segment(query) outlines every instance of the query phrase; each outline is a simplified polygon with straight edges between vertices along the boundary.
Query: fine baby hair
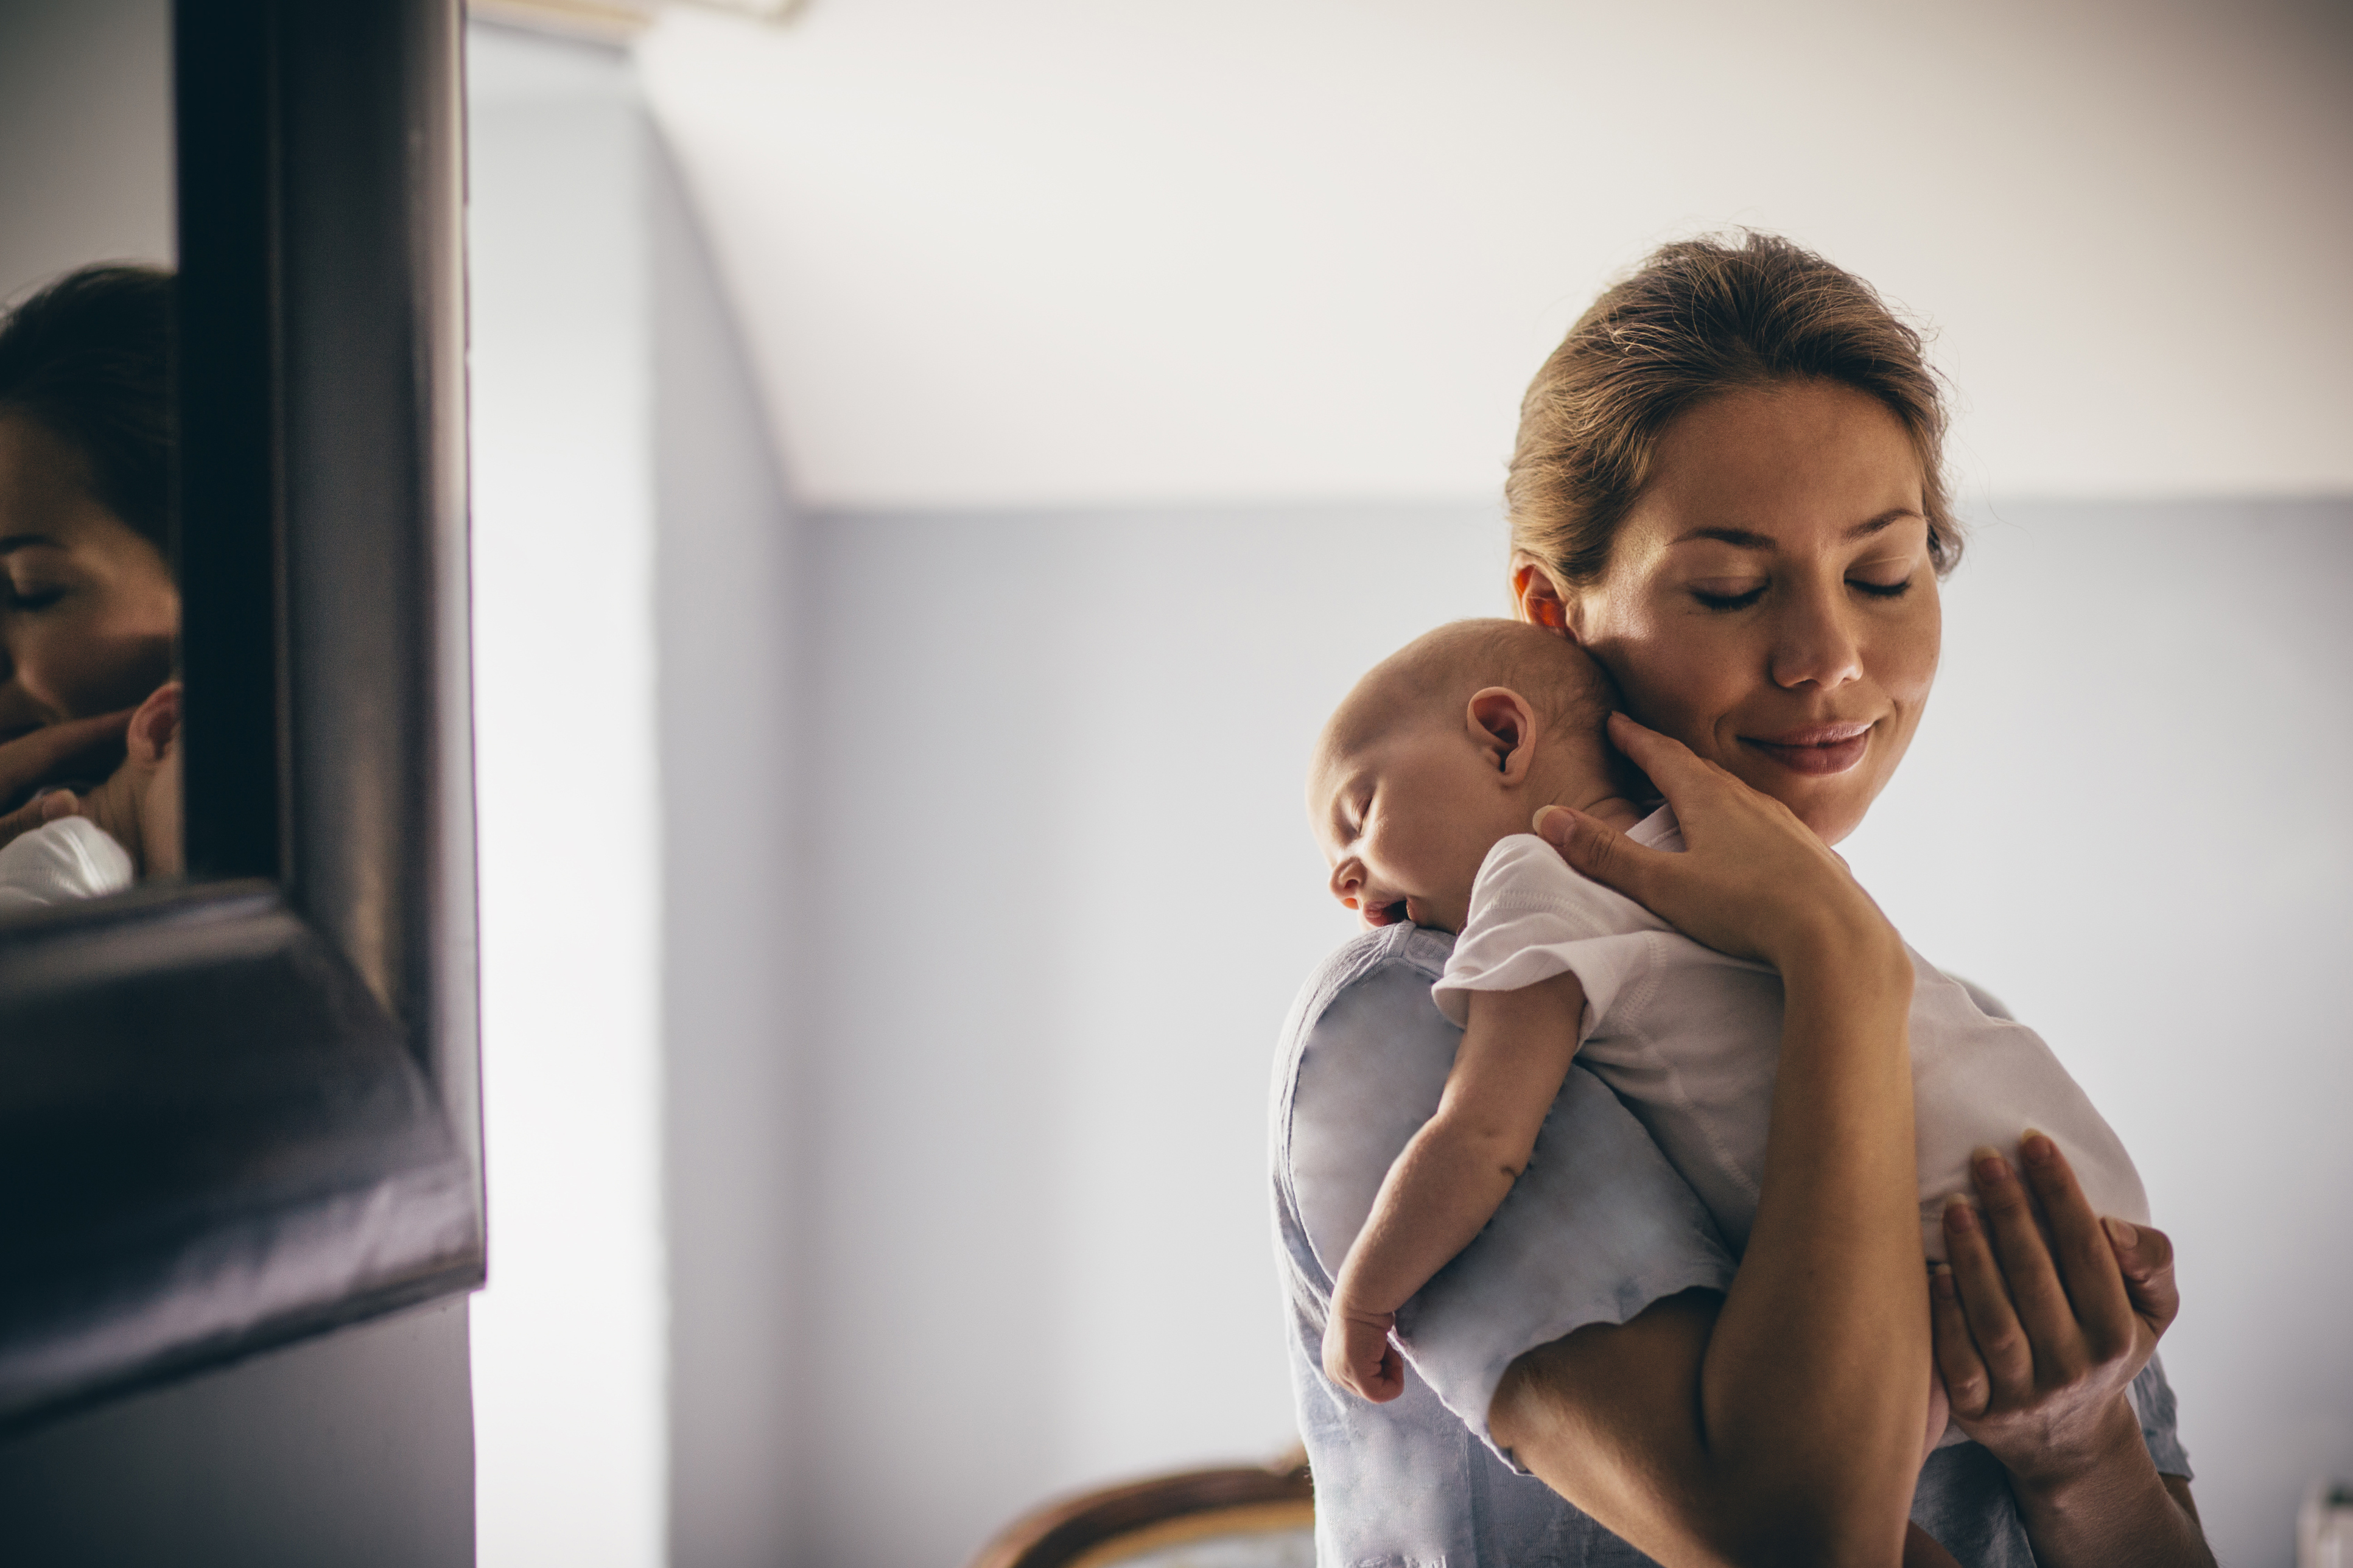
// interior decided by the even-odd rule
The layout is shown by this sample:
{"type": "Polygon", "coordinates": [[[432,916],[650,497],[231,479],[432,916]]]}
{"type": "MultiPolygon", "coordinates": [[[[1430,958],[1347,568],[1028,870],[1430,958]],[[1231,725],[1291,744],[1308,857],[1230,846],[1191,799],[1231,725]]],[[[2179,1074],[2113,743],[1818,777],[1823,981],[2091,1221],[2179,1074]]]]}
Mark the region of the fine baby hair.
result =
{"type": "Polygon", "coordinates": [[[1615,684],[1602,666],[1567,637],[1523,622],[1502,618],[1472,618],[1447,623],[1412,640],[1370,669],[1342,701],[1325,729],[1324,749],[1345,752],[1372,736],[1411,722],[1455,721],[1476,693],[1492,686],[1508,688],[1526,699],[1549,740],[1571,743],[1637,799],[1652,795],[1646,782],[1605,738],[1608,715],[1624,707],[1615,684]]]}

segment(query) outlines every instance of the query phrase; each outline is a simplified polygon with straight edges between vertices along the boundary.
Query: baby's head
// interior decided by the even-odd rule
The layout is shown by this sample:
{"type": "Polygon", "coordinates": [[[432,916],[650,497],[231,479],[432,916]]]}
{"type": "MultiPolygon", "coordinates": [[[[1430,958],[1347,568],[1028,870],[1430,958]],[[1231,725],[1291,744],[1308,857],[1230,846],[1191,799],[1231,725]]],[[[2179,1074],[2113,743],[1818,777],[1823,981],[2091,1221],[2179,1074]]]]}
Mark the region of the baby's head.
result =
{"type": "Polygon", "coordinates": [[[142,879],[179,876],[185,869],[181,763],[178,743],[181,685],[174,680],[153,692],[133,713],[125,735],[125,758],[107,781],[81,795],[60,789],[42,797],[42,818],[48,822],[71,814],[90,818],[124,847],[142,879]]]}
{"type": "Polygon", "coordinates": [[[1604,727],[1619,699],[1605,671],[1566,637],[1513,620],[1472,620],[1449,624],[1416,640],[1364,676],[1329,721],[1316,744],[1307,786],[1310,820],[1333,868],[1330,890],[1372,926],[1407,921],[1459,932],[1467,915],[1472,882],[1488,851],[1503,837],[1529,831],[1535,812],[1556,803],[1629,826],[1643,787],[1608,741],[1604,727]]]}

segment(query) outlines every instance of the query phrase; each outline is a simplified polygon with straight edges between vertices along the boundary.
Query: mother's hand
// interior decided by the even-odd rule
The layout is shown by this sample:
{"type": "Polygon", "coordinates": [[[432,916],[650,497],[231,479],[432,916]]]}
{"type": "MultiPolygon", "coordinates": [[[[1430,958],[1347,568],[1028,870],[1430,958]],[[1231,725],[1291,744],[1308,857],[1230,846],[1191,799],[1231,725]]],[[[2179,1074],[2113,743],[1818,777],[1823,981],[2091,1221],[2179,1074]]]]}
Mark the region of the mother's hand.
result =
{"type": "Polygon", "coordinates": [[[1686,935],[1732,956],[1766,962],[1788,973],[1788,958],[1800,942],[1827,936],[1841,945],[1880,935],[1893,941],[1893,929],[1836,855],[1785,805],[1672,740],[1618,713],[1609,720],[1609,739],[1661,788],[1675,813],[1687,852],[1670,855],[1638,845],[1595,819],[1556,805],[1537,812],[1534,829],[1554,845],[1575,869],[1644,905],[1686,935]]]}
{"type": "Polygon", "coordinates": [[[2022,1142],[2023,1182],[1998,1152],[1980,1150],[1971,1171],[1984,1214],[1956,1197],[1944,1215],[1949,1267],[1939,1269],[1931,1290],[1936,1353],[1957,1424],[2029,1488],[2064,1482],[2099,1465],[2118,1444],[2141,1445],[2139,1426],[2125,1394],[2179,1310],[2170,1241],[2156,1229],[2102,1219],[2093,1212],[2063,1154],[2050,1139],[2036,1132],[2022,1142]],[[2037,1207],[2049,1224],[2050,1243],[2036,1220],[2037,1207]]]}
{"type": "Polygon", "coordinates": [[[2105,1568],[2121,1562],[2155,1568],[2213,1568],[2185,1477],[2158,1475],[2126,1392],[2179,1310],[2170,1242],[2160,1231],[2095,1217],[2061,1152],[2045,1137],[2030,1134],[2022,1150],[2025,1183],[1992,1151],[1981,1151],[1972,1173],[1985,1208],[1983,1220],[1958,1200],[1946,1213],[1949,1268],[1940,1270],[1931,1292],[1936,1353],[1958,1425],[2004,1463],[2038,1563],[2052,1568],[2105,1568]],[[2051,1245],[2034,1221],[2036,1199],[2049,1225],[2051,1245]]]}
{"type": "MultiPolygon", "coordinates": [[[[0,743],[0,802],[15,797],[27,789],[68,773],[76,766],[120,749],[134,709],[47,725],[0,743]]],[[[45,813],[43,800],[33,800],[0,817],[0,847],[42,824],[53,812],[45,813]]]]}

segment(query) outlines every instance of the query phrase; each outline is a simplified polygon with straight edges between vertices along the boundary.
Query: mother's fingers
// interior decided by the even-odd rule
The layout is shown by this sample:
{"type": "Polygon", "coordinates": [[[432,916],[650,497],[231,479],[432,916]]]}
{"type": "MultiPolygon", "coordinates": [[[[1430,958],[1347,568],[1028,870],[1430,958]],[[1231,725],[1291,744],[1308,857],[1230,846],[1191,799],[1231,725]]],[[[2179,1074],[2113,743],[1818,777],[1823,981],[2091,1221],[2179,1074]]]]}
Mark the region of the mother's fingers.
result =
{"type": "Polygon", "coordinates": [[[2179,1296],[2174,1270],[2174,1251],[2168,1235],[2150,1226],[2135,1225],[2111,1217],[2104,1221],[2133,1310],[2148,1326],[2153,1335],[2161,1337],[2179,1310],[2179,1296]]]}
{"type": "Polygon", "coordinates": [[[2110,1237],[2092,1208],[2062,1151],[2049,1136],[2031,1130],[2021,1141],[2021,1153],[2027,1178],[2050,1225],[2058,1268],[2075,1316],[2094,1356],[2104,1362],[2128,1354],[2137,1342],[2139,1330],[2110,1237]]]}
{"type": "Polygon", "coordinates": [[[1972,1159],[1972,1174],[2000,1258],[2008,1290],[2035,1356],[2052,1371],[2065,1372],[2082,1361],[2082,1332],[2046,1245],[2026,1188],[2000,1152],[1988,1147],[1978,1150],[1972,1159]]]}
{"type": "Polygon", "coordinates": [[[45,780],[84,755],[118,743],[125,734],[135,709],[44,726],[0,744],[0,797],[9,796],[45,780]]]}
{"type": "MultiPolygon", "coordinates": [[[[1695,797],[1721,793],[1761,805],[1777,805],[1713,761],[1701,756],[1680,741],[1645,726],[1620,711],[1609,715],[1607,731],[1610,740],[1652,783],[1683,817],[1695,797]]],[[[1685,834],[1688,838],[1692,824],[1684,822],[1685,834]]]]}
{"type": "Polygon", "coordinates": [[[1607,731],[1611,742],[1663,789],[1668,781],[1659,775],[1661,772],[1696,778],[1721,772],[1675,739],[1648,727],[1622,712],[1612,712],[1607,720],[1607,731]]]}
{"type": "Polygon", "coordinates": [[[2015,1399],[2033,1384],[2034,1372],[2032,1350],[2005,1287],[2003,1271],[1996,1262],[1979,1215],[1965,1200],[1956,1196],[1948,1201],[1943,1219],[1949,1273],[1968,1330],[1995,1394],[2015,1399]]]}
{"type": "Polygon", "coordinates": [[[1983,1415],[1990,1405],[1991,1386],[1988,1372],[1971,1336],[1954,1272],[1948,1265],[1939,1264],[1931,1279],[1931,1299],[1933,1353],[1954,1414],[1963,1419],[1973,1419],[1983,1415]]]}
{"type": "Polygon", "coordinates": [[[1572,868],[1595,881],[1651,907],[1656,896],[1655,883],[1662,863],[1673,857],[1638,844],[1592,816],[1557,805],[1546,805],[1534,816],[1534,831],[1555,847],[1572,868]]]}

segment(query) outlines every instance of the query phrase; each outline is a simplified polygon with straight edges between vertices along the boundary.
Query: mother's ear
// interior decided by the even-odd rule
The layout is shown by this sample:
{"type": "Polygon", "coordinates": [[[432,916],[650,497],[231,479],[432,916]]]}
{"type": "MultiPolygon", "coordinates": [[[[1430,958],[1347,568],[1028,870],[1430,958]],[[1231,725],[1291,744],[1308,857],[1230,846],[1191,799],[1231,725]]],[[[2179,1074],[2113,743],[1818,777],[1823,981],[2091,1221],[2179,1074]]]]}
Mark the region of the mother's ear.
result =
{"type": "Polygon", "coordinates": [[[1514,552],[1510,566],[1511,584],[1516,616],[1522,621],[1574,639],[1568,613],[1567,595],[1548,569],[1525,552],[1514,552]]]}
{"type": "Polygon", "coordinates": [[[1466,721],[1472,738],[1486,756],[1490,765],[1508,785],[1525,782],[1532,766],[1538,721],[1531,705],[1520,693],[1504,687],[1487,687],[1473,694],[1466,706],[1466,721]]]}

